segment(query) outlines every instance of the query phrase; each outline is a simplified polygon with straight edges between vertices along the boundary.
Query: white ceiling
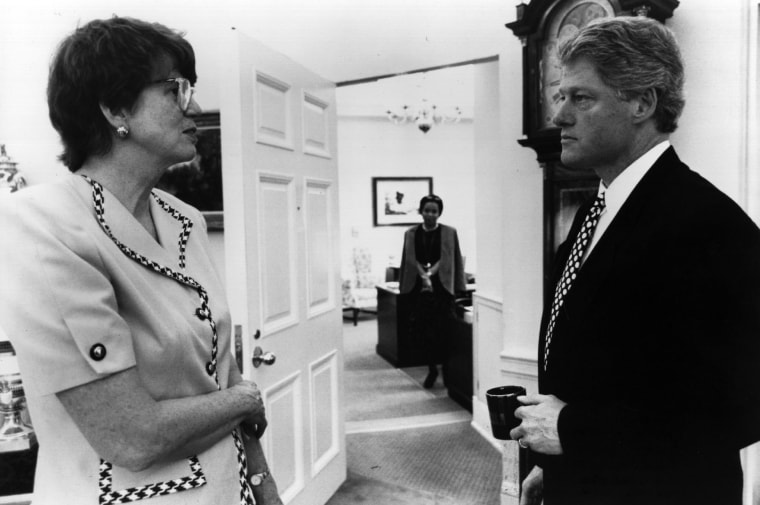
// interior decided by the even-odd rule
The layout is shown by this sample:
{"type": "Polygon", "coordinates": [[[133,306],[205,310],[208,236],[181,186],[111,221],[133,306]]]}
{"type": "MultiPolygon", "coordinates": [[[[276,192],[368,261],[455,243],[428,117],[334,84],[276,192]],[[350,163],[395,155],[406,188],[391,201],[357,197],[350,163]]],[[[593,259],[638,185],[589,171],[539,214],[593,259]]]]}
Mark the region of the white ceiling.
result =
{"type": "Polygon", "coordinates": [[[503,25],[515,18],[515,0],[257,0],[240,28],[249,29],[253,36],[302,63],[326,78],[338,82],[399,73],[497,55],[502,49],[499,44],[513,41],[514,35],[503,25]]]}
{"type": "Polygon", "coordinates": [[[333,81],[342,82],[405,72],[492,56],[499,53],[503,44],[514,43],[514,37],[504,24],[515,19],[515,6],[520,0],[24,0],[15,0],[11,5],[3,4],[3,15],[17,33],[54,35],[58,40],[79,23],[114,14],[132,16],[161,22],[171,27],[185,30],[190,40],[234,26],[333,81]]]}
{"type": "MultiPolygon", "coordinates": [[[[32,120],[48,117],[44,97],[48,62],[58,43],[77,26],[94,19],[119,15],[159,22],[183,31],[195,48],[198,57],[199,99],[206,110],[219,109],[218,82],[211,77],[220,73],[220,51],[223,34],[233,26],[334,82],[345,83],[439,67],[495,56],[509,44],[519,43],[504,24],[514,20],[516,0],[0,0],[0,58],[7,72],[0,72],[0,123],[6,122],[9,130],[21,132],[25,120],[28,129],[35,130],[32,120]]],[[[416,108],[424,98],[444,112],[459,106],[464,118],[473,117],[472,66],[457,66],[340,88],[339,113],[343,115],[384,116],[389,108],[399,113],[405,104],[416,108]]],[[[0,133],[10,134],[0,125],[0,133]]]]}

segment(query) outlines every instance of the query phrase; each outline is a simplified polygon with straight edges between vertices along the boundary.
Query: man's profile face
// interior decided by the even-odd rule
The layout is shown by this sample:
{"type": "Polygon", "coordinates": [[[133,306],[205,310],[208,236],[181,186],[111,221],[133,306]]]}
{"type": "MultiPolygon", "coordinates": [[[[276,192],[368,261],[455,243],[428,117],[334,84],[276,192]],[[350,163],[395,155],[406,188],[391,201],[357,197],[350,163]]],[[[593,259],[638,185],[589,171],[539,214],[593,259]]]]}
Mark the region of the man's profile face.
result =
{"type": "Polygon", "coordinates": [[[563,68],[559,91],[561,96],[559,108],[553,120],[556,126],[561,127],[562,163],[571,168],[596,170],[625,169],[629,158],[629,153],[633,150],[634,126],[632,114],[635,108],[633,102],[620,100],[613,89],[608,86],[602,81],[593,64],[584,57],[567,63],[563,68]]]}

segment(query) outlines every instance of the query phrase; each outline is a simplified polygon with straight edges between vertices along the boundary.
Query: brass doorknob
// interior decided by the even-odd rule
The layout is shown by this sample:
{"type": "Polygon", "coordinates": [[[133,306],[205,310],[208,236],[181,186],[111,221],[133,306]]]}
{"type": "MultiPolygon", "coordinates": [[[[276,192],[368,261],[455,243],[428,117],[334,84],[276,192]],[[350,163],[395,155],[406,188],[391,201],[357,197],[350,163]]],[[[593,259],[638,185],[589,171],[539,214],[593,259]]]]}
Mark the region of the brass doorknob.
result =
{"type": "Polygon", "coordinates": [[[257,368],[262,364],[271,365],[275,363],[276,357],[273,353],[269,352],[264,352],[258,345],[254,350],[252,361],[254,367],[257,368]]]}

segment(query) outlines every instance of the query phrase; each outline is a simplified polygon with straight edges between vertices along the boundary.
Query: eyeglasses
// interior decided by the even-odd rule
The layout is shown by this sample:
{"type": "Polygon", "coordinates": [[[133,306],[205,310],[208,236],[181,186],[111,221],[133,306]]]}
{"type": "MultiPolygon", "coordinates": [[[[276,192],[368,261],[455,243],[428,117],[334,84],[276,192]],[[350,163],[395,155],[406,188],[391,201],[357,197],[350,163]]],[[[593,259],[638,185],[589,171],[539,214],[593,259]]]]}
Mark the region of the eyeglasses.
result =
{"type": "Polygon", "coordinates": [[[191,100],[195,90],[188,79],[181,77],[177,77],[173,78],[163,79],[150,82],[150,84],[162,83],[166,83],[170,82],[177,83],[177,103],[182,112],[186,112],[189,107],[191,100]]]}

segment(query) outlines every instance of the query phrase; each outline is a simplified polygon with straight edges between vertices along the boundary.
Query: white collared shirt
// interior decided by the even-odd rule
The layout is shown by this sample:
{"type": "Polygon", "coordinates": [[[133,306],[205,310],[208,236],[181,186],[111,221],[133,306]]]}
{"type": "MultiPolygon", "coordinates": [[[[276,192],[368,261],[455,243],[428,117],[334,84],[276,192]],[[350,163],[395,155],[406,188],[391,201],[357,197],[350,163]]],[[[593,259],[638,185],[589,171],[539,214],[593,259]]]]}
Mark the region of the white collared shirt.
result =
{"type": "Polygon", "coordinates": [[[668,139],[653,147],[630,165],[615,178],[609,187],[605,187],[603,181],[600,181],[598,195],[605,194],[605,208],[601,214],[595,231],[591,241],[584,255],[583,262],[598,242],[620,209],[641,180],[657,160],[671,145],[668,139]]]}

